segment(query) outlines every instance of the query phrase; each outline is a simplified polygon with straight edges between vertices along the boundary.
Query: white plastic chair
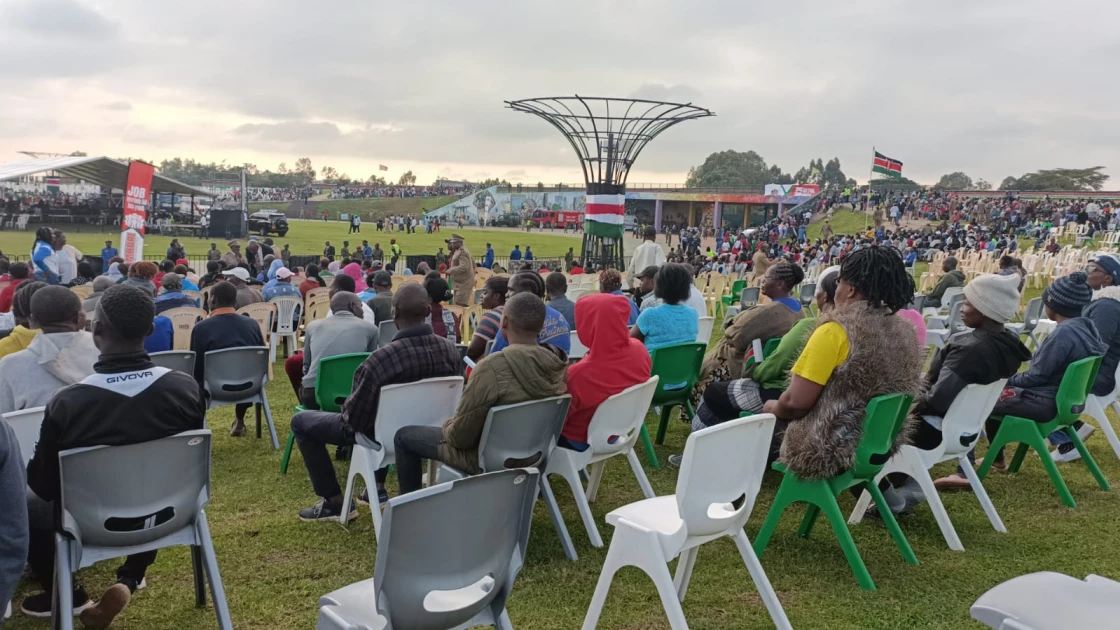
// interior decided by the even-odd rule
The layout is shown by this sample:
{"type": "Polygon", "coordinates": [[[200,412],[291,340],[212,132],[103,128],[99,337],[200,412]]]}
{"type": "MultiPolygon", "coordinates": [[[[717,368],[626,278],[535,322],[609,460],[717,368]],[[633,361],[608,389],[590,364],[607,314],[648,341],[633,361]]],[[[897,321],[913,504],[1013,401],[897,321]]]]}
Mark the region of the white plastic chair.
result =
{"type": "Polygon", "coordinates": [[[714,317],[703,316],[698,318],[698,332],[696,342],[706,344],[711,340],[714,324],[714,317]]]}
{"type": "Polygon", "coordinates": [[[193,377],[196,358],[196,353],[188,350],[183,351],[177,350],[152,353],[148,356],[156,366],[162,367],[183,372],[193,377]]]}
{"type": "Polygon", "coordinates": [[[616,528],[597,586],[582,627],[591,630],[597,626],[614,574],[623,566],[635,566],[650,576],[657,588],[671,628],[681,630],[688,628],[681,605],[685,597],[700,545],[724,537],[733,539],[772,619],[779,630],[791,630],[791,626],[743,528],[751,513],[765,470],[775,419],[771,413],[733,420],[692,433],[686,442],[675,494],[639,501],[608,513],[607,521],[616,528]],[[670,575],[667,564],[679,555],[676,577],[670,575]],[[741,501],[738,509],[732,504],[741,501]]]}
{"type": "MultiPolygon", "coordinates": [[[[425,379],[417,382],[383,386],[381,390],[375,422],[375,432],[372,438],[357,432],[347,478],[340,521],[345,526],[349,513],[355,478],[360,474],[369,488],[375,483],[375,471],[395,463],[394,437],[400,428],[406,426],[427,426],[442,427],[445,421],[454,415],[462,394],[464,378],[457,376],[425,379]]],[[[383,518],[380,508],[372,502],[376,500],[376,493],[371,491],[371,513],[376,537],[380,532],[383,518]]]]}
{"type": "Polygon", "coordinates": [[[374,577],[337,590],[321,598],[317,630],[335,630],[496,627],[500,629],[513,630],[505,608],[516,577],[524,563],[539,474],[535,469],[512,469],[456,480],[390,499],[385,511],[383,536],[378,540],[374,577]],[[455,515],[470,517],[460,521],[455,515]]]}
{"type": "MultiPolygon", "coordinates": [[[[1007,531],[967,456],[1006,385],[1006,378],[987,385],[970,384],[958,394],[944,417],[942,425],[943,439],[936,449],[925,451],[906,444],[885,464],[876,481],[891,473],[900,472],[914,479],[920,486],[948,546],[955,551],[964,551],[963,547],[928,472],[936,464],[947,461],[956,460],[964,471],[977,498],[995,530],[1003,534],[1007,531]]],[[[850,524],[860,523],[871,501],[870,495],[865,491],[861,495],[849,519],[850,524]]]]}
{"type": "Polygon", "coordinates": [[[1106,409],[1111,407],[1116,413],[1120,414],[1120,373],[1120,365],[1118,365],[1116,376],[1116,385],[1110,394],[1104,396],[1088,395],[1086,403],[1086,407],[1083,413],[1091,415],[1103,432],[1118,458],[1120,458],[1120,439],[1106,414],[1106,409]]]}
{"type": "Polygon", "coordinates": [[[53,619],[55,626],[64,630],[73,630],[72,573],[100,561],[180,545],[191,546],[195,577],[196,606],[205,607],[204,570],[209,582],[219,628],[227,630],[233,629],[204,508],[210,500],[211,432],[204,429],[184,432],[162,439],[122,446],[98,446],[66,450],[59,454],[61,533],[56,534],[54,611],[63,611],[53,619]]]}
{"type": "MultiPolygon", "coordinates": [[[[207,393],[208,403],[207,409],[229,405],[252,403],[263,408],[273,447],[278,450],[279,444],[266,393],[266,384],[268,380],[269,350],[267,346],[246,346],[206,352],[203,358],[204,364],[204,387],[207,393]]],[[[256,428],[257,438],[261,437],[260,409],[257,409],[257,419],[256,428]]]]}
{"type": "Polygon", "coordinates": [[[377,346],[379,348],[387,345],[391,342],[398,332],[395,322],[391,320],[387,320],[379,323],[379,330],[377,346]]]}
{"type": "Polygon", "coordinates": [[[16,435],[25,467],[32,457],[41,432],[41,428],[44,416],[45,407],[36,407],[3,414],[2,419],[12,427],[16,435]]]}
{"type": "Polygon", "coordinates": [[[1076,628],[1114,628],[1120,615],[1120,583],[1097,575],[1089,575],[1083,580],[1052,572],[1039,572],[1013,578],[994,587],[982,595],[970,608],[971,618],[995,630],[1064,630],[1076,628]]]}
{"type": "Polygon", "coordinates": [[[576,360],[581,359],[585,356],[589,349],[580,341],[576,330],[570,330],[570,351],[568,355],[569,360],[576,360]]]}
{"type": "Polygon", "coordinates": [[[644,496],[649,499],[655,495],[634,450],[645,417],[660,377],[653,376],[648,381],[635,385],[607,398],[595,411],[588,427],[588,449],[581,452],[566,448],[557,448],[550,459],[545,474],[558,474],[565,479],[572,490],[576,504],[592,545],[601,548],[603,543],[589,505],[595,498],[608,459],[617,456],[626,456],[644,496]],[[578,472],[590,466],[590,476],[586,494],[578,472]]]}
{"type": "Polygon", "coordinates": [[[927,345],[932,345],[938,348],[944,348],[952,336],[960,332],[964,332],[966,328],[963,323],[961,313],[963,306],[963,300],[956,300],[952,305],[948,318],[943,321],[939,318],[935,317],[930,319],[930,324],[937,323],[945,327],[941,328],[927,328],[926,333],[927,345]]]}
{"type": "Polygon", "coordinates": [[[268,302],[276,306],[275,330],[270,336],[270,362],[275,362],[280,338],[283,337],[287,343],[287,356],[291,356],[296,348],[298,335],[298,329],[297,310],[302,316],[303,302],[301,298],[293,296],[276,296],[268,302]]]}

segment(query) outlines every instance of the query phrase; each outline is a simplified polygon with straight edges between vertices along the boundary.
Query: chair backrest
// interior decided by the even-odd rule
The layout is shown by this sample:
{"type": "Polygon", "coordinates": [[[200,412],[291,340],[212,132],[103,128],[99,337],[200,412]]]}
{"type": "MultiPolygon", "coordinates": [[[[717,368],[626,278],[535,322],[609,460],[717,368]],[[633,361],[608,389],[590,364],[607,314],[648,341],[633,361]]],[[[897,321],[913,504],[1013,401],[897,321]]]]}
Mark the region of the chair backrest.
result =
{"type": "Polygon", "coordinates": [[[651,352],[652,364],[652,375],[661,377],[654,397],[654,405],[663,400],[677,399],[688,395],[698,379],[706,347],[705,343],[685,343],[656,349],[651,352]]]}
{"type": "Polygon", "coordinates": [[[580,341],[576,330],[571,330],[569,334],[570,338],[570,351],[568,354],[569,359],[580,359],[584,357],[588,351],[588,348],[580,341]]]}
{"type": "Polygon", "coordinates": [[[310,301],[311,299],[321,295],[329,296],[330,287],[328,285],[323,287],[318,287],[310,289],[305,296],[304,296],[306,300],[310,301]]]}
{"type": "Polygon", "coordinates": [[[733,529],[741,529],[750,515],[767,466],[767,459],[776,418],[771,414],[758,414],[749,417],[739,418],[691,433],[686,441],[675,493],[678,508],[688,536],[714,535],[733,529]],[[740,498],[743,502],[737,509],[729,505],[740,498]]]}
{"type": "Polygon", "coordinates": [[[711,339],[714,326],[714,317],[703,316],[698,318],[698,332],[696,340],[697,343],[702,343],[706,345],[711,339]]]}
{"type": "Polygon", "coordinates": [[[621,451],[633,444],[637,440],[657,385],[658,377],[654,376],[645,382],[637,384],[609,397],[598,406],[589,423],[587,434],[587,441],[593,455],[603,454],[621,451]]]}
{"type": "Polygon", "coordinates": [[[808,307],[813,301],[815,297],[816,287],[816,283],[810,282],[804,282],[800,288],[798,298],[800,302],[804,307],[808,307]]]}
{"type": "Polygon", "coordinates": [[[399,428],[413,425],[441,427],[447,419],[453,416],[462,394],[464,379],[458,375],[420,380],[416,382],[383,386],[381,390],[375,422],[375,435],[369,437],[379,442],[389,457],[395,453],[393,441],[399,428]]]}
{"type": "Polygon", "coordinates": [[[754,286],[756,287],[747,287],[742,290],[740,297],[740,304],[742,308],[749,308],[757,305],[760,298],[760,287],[754,286]]]}
{"type": "Polygon", "coordinates": [[[949,287],[944,292],[941,301],[942,305],[947,307],[952,305],[952,300],[957,299],[963,299],[963,287],[949,287]]]}
{"type": "Polygon", "coordinates": [[[83,547],[134,547],[154,542],[193,524],[200,510],[208,503],[210,492],[211,432],[203,429],[180,433],[166,438],[122,446],[98,446],[65,450],[59,454],[62,528],[83,547]]]}
{"type": "Polygon", "coordinates": [[[461,627],[489,607],[496,621],[503,612],[514,581],[524,562],[539,480],[538,471],[518,469],[502,471],[454,480],[391,499],[387,506],[378,540],[374,579],[375,604],[379,613],[388,619],[392,628],[409,628],[419,630],[461,627]]]}
{"type": "Polygon", "coordinates": [[[194,299],[199,307],[203,306],[203,302],[202,299],[203,295],[201,291],[183,290],[182,293],[186,296],[194,299]]]}
{"type": "Polygon", "coordinates": [[[1032,332],[1036,327],[1042,316],[1043,308],[1042,297],[1037,297],[1029,300],[1026,306],[1024,314],[1024,326],[1022,330],[1023,333],[1032,332]]]}
{"type": "Polygon", "coordinates": [[[326,318],[330,312],[329,299],[324,299],[316,298],[307,300],[306,309],[306,313],[304,319],[306,325],[314,321],[326,318]]]}
{"type": "Polygon", "coordinates": [[[84,299],[92,294],[93,288],[91,284],[84,285],[76,286],[70,288],[72,292],[76,295],[81,299],[84,299]]]}
{"type": "Polygon", "coordinates": [[[379,330],[377,347],[381,347],[387,345],[391,342],[398,332],[398,328],[393,320],[384,320],[379,323],[379,330]]]}
{"type": "Polygon", "coordinates": [[[153,363],[157,366],[179,371],[193,376],[196,357],[195,352],[187,350],[185,351],[173,350],[163,352],[151,353],[149,356],[153,363]]]}
{"type": "Polygon", "coordinates": [[[260,393],[267,378],[270,351],[267,346],[254,347],[248,346],[206,352],[204,356],[204,385],[212,400],[219,402],[238,402],[260,393]]]}
{"type": "Polygon", "coordinates": [[[479,445],[479,466],[485,473],[511,468],[534,467],[543,470],[547,469],[548,460],[561,432],[571,399],[570,395],[565,395],[491,408],[486,419],[479,445]]]}
{"type": "Polygon", "coordinates": [[[265,302],[260,302],[247,305],[237,310],[238,314],[252,318],[260,325],[262,336],[267,343],[271,331],[276,312],[276,305],[265,302]]]}
{"type": "Polygon", "coordinates": [[[196,323],[207,316],[206,312],[200,308],[186,307],[180,307],[164,311],[161,315],[169,318],[173,326],[173,346],[175,350],[189,350],[191,333],[196,323]]]}
{"type": "Polygon", "coordinates": [[[341,411],[341,407],[351,392],[354,374],[359,366],[368,358],[370,353],[362,352],[323,358],[319,362],[316,374],[315,397],[321,410],[336,413],[341,411]]]}
{"type": "Polygon", "coordinates": [[[2,414],[3,421],[8,423],[14,430],[22,455],[24,466],[31,460],[37,443],[40,436],[42,423],[44,417],[45,407],[36,407],[2,414]]]}
{"type": "Polygon", "coordinates": [[[1075,362],[1067,366],[1056,396],[1056,400],[1058,412],[1057,419],[1059,427],[1071,424],[1078,419],[1084,409],[1085,403],[1095,380],[1101,361],[1101,357],[1093,356],[1075,362]]]}
{"type": "Polygon", "coordinates": [[[962,319],[963,299],[959,299],[952,302],[947,326],[952,335],[963,332],[968,329],[964,324],[962,319]]]}
{"type": "Polygon", "coordinates": [[[746,287],[747,281],[744,279],[735,279],[731,286],[730,293],[731,301],[735,302],[739,300],[742,290],[746,287]]]}
{"type": "Polygon", "coordinates": [[[874,478],[882,468],[888,459],[888,455],[905,421],[913,396],[898,393],[883,395],[872,398],[867,404],[863,426],[863,435],[856,452],[854,464],[852,469],[856,478],[874,478]]]}
{"type": "Polygon", "coordinates": [[[1008,379],[1001,379],[987,385],[973,384],[967,385],[953,400],[943,419],[942,428],[943,437],[941,448],[944,455],[955,455],[966,452],[972,448],[993,408],[998,401],[1008,379]]]}
{"type": "Polygon", "coordinates": [[[303,307],[303,300],[294,296],[278,296],[271,299],[268,303],[274,305],[276,312],[276,333],[282,335],[294,333],[298,322],[297,318],[303,307]]]}

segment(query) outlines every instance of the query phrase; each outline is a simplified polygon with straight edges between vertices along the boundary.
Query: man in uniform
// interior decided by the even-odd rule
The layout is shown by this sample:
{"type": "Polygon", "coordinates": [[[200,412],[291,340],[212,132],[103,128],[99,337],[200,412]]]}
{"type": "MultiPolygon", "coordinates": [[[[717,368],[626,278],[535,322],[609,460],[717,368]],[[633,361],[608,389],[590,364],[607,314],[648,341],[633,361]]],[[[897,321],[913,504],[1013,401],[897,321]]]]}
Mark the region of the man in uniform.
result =
{"type": "Polygon", "coordinates": [[[451,280],[453,288],[453,296],[452,303],[465,307],[470,305],[475,283],[475,268],[473,260],[469,252],[464,245],[462,236],[453,233],[446,242],[451,253],[450,266],[447,271],[448,276],[451,280]]]}

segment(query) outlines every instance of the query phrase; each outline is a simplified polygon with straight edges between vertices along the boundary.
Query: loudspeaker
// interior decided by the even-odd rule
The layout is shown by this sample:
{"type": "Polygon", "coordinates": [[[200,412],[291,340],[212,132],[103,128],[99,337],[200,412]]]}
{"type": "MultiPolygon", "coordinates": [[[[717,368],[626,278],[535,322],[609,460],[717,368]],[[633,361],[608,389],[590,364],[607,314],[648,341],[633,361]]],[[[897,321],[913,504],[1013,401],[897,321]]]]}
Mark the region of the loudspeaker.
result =
{"type": "Polygon", "coordinates": [[[239,209],[231,209],[229,210],[211,210],[209,214],[210,218],[209,235],[212,238],[217,238],[221,239],[230,238],[243,238],[246,234],[242,211],[239,209]]]}

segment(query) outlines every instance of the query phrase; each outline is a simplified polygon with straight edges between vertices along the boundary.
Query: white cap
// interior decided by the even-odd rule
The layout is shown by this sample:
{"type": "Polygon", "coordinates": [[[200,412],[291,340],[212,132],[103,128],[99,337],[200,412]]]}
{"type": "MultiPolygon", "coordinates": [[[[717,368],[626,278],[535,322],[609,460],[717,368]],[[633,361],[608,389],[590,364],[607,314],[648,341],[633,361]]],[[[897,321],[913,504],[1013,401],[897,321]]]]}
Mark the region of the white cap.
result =
{"type": "Polygon", "coordinates": [[[222,275],[235,277],[239,279],[244,282],[248,282],[249,278],[249,272],[245,269],[241,267],[235,267],[233,268],[222,272],[222,275]]]}

